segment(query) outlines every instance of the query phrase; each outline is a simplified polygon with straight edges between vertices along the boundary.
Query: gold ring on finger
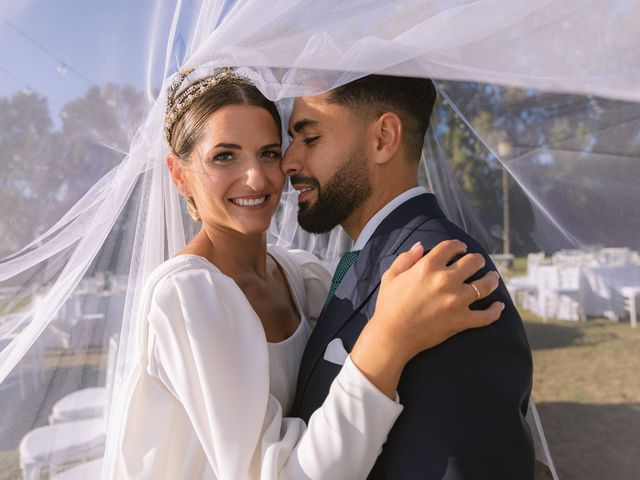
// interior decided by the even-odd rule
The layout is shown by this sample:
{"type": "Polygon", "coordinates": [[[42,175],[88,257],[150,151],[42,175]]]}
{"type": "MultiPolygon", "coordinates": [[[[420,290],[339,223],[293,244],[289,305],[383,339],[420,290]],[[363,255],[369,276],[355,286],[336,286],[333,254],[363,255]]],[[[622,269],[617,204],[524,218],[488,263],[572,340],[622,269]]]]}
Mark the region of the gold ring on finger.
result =
{"type": "Polygon", "coordinates": [[[474,289],[476,296],[476,301],[480,299],[481,298],[481,294],[480,291],[476,285],[472,282],[471,281],[470,286],[474,289]]]}

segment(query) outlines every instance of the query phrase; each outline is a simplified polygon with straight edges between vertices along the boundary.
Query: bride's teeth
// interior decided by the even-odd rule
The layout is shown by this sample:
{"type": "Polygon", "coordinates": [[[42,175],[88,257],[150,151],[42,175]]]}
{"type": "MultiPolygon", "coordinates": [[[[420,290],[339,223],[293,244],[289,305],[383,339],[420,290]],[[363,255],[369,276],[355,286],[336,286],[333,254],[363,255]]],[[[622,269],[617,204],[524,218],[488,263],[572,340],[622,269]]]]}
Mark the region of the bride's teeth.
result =
{"type": "Polygon", "coordinates": [[[232,202],[238,205],[243,206],[254,206],[259,205],[265,202],[266,198],[266,196],[265,196],[254,199],[232,199],[232,202]]]}

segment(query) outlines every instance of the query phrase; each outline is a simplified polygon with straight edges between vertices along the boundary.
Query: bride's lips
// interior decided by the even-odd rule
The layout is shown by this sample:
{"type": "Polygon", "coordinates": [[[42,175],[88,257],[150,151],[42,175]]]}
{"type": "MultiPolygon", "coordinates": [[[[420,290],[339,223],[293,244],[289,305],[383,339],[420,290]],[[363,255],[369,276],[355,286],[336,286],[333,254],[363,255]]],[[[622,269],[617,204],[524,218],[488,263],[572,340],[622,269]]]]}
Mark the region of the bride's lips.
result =
{"type": "Polygon", "coordinates": [[[259,210],[265,208],[269,203],[271,195],[266,193],[262,194],[257,194],[247,195],[230,198],[229,201],[235,206],[241,208],[245,210],[259,210]]]}

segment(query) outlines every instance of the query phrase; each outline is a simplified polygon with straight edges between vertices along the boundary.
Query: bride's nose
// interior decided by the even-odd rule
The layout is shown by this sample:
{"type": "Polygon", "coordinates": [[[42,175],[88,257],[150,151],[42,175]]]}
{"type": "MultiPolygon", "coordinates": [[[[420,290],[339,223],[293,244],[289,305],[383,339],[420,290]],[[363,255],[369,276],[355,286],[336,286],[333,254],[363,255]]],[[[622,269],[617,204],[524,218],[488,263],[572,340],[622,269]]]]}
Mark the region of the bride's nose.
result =
{"type": "Polygon", "coordinates": [[[246,172],[246,184],[250,187],[255,191],[260,192],[266,189],[268,181],[264,167],[260,162],[252,162],[248,168],[246,172]]]}

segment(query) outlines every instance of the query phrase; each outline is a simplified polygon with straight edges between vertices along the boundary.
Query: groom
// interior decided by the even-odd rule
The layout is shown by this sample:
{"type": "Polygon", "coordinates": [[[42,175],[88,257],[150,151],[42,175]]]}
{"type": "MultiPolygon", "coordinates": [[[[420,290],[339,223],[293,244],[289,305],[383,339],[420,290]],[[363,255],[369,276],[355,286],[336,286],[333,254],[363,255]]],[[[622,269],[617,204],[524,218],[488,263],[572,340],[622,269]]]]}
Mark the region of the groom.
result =
{"type": "MultiPolygon", "coordinates": [[[[420,240],[427,251],[443,240],[456,238],[468,245],[468,251],[483,253],[487,267],[468,281],[472,281],[495,267],[482,247],[445,217],[434,196],[418,185],[418,169],[424,137],[436,95],[431,80],[370,75],[318,96],[297,98],[288,125],[292,141],[281,165],[299,193],[299,222],[304,229],[319,234],[340,225],[354,241],[353,252],[343,258],[337,270],[346,273],[329,298],[305,350],[299,374],[293,414],[306,420],[322,404],[343,360],[373,312],[381,276],[397,255],[420,240]]],[[[397,391],[404,409],[390,433],[369,479],[511,479],[524,480],[533,478],[534,454],[530,430],[525,420],[532,380],[532,360],[523,325],[503,283],[487,298],[473,304],[472,308],[484,308],[497,299],[507,304],[499,320],[488,327],[462,332],[439,346],[415,356],[404,369],[397,391]]]]}

